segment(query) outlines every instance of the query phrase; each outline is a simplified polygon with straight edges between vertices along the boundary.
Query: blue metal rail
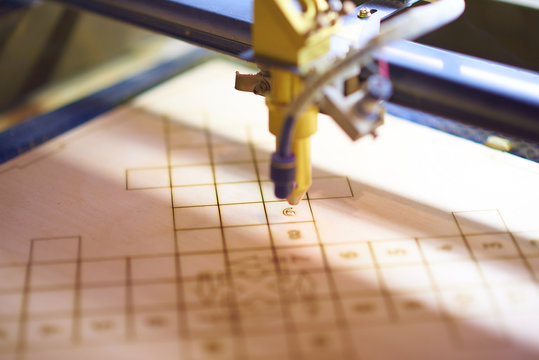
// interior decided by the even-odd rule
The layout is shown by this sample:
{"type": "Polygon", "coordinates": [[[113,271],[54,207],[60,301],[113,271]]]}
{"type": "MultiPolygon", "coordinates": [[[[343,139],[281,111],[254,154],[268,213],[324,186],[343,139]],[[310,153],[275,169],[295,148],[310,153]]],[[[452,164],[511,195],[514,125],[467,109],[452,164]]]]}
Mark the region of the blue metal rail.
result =
{"type": "Polygon", "coordinates": [[[91,95],[51,112],[37,116],[0,133],[0,163],[5,162],[53,138],[106,112],[123,103],[144,91],[200,63],[212,55],[208,50],[197,49],[179,58],[165,62],[153,68],[91,95]]]}
{"type": "MultiPolygon", "coordinates": [[[[395,90],[390,102],[410,108],[457,120],[468,125],[477,126],[539,143],[539,74],[409,42],[400,42],[387,47],[380,55],[389,63],[392,82],[395,90]]],[[[225,1],[205,0],[56,0],[118,19],[236,57],[251,49],[252,0],[231,0],[225,1]]],[[[113,107],[149,87],[161,82],[181,69],[193,59],[187,58],[178,60],[124,82],[48,114],[39,116],[0,134],[0,162],[5,161],[113,107]]],[[[11,0],[3,3],[4,9],[10,11],[31,2],[11,0]]],[[[388,106],[389,111],[402,111],[402,108],[388,106]]],[[[369,0],[370,8],[379,0],[369,0]]]]}
{"type": "MultiPolygon", "coordinates": [[[[425,111],[441,116],[539,142],[539,74],[532,73],[450,52],[419,45],[411,42],[401,42],[387,48],[383,56],[390,65],[391,77],[395,90],[390,102],[425,111]]],[[[57,0],[59,1],[122,20],[237,57],[251,48],[252,0],[231,0],[227,1],[201,0],[57,0]]],[[[365,2],[372,8],[377,4],[389,4],[378,0],[365,2]]]]}

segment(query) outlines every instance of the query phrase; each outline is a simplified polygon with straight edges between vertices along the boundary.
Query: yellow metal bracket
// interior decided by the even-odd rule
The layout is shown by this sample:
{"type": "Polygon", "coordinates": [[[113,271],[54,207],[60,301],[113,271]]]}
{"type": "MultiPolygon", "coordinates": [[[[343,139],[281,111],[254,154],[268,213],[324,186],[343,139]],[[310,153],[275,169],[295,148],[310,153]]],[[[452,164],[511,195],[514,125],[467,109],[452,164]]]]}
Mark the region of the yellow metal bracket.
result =
{"type": "MultiPolygon", "coordinates": [[[[337,30],[339,14],[331,11],[326,0],[299,0],[299,7],[289,0],[255,0],[254,5],[253,44],[255,56],[276,63],[265,68],[270,84],[270,91],[265,94],[266,102],[269,112],[269,129],[278,139],[286,112],[287,106],[303,91],[304,81],[300,74],[314,61],[328,52],[330,48],[330,38],[337,30]],[[288,68],[279,65],[283,64],[289,65],[288,68]],[[294,73],[290,68],[298,69],[294,73]]],[[[287,199],[290,204],[298,204],[305,195],[311,184],[310,137],[317,131],[317,117],[319,109],[316,105],[312,105],[299,115],[293,136],[292,150],[295,155],[296,167],[296,186],[287,199]]]]}

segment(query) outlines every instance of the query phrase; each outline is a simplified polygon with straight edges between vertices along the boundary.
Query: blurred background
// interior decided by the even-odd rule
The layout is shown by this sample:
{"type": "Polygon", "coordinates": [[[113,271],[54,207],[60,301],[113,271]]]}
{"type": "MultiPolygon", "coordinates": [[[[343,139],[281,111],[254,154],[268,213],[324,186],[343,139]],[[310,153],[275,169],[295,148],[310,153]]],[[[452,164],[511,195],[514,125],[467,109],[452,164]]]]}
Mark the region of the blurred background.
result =
{"type": "MultiPolygon", "coordinates": [[[[178,41],[107,18],[51,1],[1,1],[0,6],[0,131],[35,115],[53,110],[154,66],[165,59],[180,56],[186,45],[178,41]]],[[[418,40],[422,43],[539,72],[539,4],[534,0],[469,0],[464,15],[456,22],[418,40]]],[[[357,5],[366,2],[356,0],[357,5]]]]}

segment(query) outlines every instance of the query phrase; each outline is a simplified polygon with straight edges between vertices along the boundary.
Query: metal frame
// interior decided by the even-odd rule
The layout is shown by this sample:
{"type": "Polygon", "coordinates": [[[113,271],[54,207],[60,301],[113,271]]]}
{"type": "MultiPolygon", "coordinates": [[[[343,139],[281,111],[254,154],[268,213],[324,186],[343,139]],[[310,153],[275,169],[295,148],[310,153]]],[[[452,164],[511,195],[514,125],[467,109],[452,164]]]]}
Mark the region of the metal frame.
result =
{"type": "MultiPolygon", "coordinates": [[[[539,142],[539,74],[481,60],[409,42],[401,42],[388,47],[383,56],[390,65],[391,77],[395,90],[391,102],[483,127],[539,142]]],[[[64,3],[76,6],[160,32],[219,52],[238,57],[250,50],[250,30],[252,22],[252,0],[231,0],[227,1],[203,0],[57,0],[64,3]]],[[[361,5],[380,10],[372,17],[384,18],[415,2],[390,2],[383,0],[370,0],[361,5]]]]}
{"type": "MultiPolygon", "coordinates": [[[[468,124],[482,127],[539,143],[539,74],[410,42],[400,42],[387,47],[380,55],[390,64],[391,79],[395,90],[390,102],[455,120],[468,124]]],[[[251,49],[252,0],[230,0],[226,1],[198,0],[55,0],[63,3],[85,9],[190,42],[206,48],[239,58],[251,49]]],[[[383,19],[416,1],[394,2],[383,0],[369,0],[361,5],[380,10],[372,16],[383,19]]],[[[4,15],[32,2],[28,0],[10,0],[3,4],[4,15]]]]}

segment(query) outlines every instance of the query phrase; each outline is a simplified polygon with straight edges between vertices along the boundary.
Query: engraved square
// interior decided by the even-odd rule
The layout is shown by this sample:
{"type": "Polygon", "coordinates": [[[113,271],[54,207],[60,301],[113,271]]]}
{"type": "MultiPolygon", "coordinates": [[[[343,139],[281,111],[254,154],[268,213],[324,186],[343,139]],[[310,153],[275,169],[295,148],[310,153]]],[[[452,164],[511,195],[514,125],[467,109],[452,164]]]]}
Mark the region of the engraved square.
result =
{"type": "Polygon", "coordinates": [[[30,284],[33,289],[46,287],[57,286],[71,287],[75,285],[76,263],[62,263],[60,264],[47,264],[33,265],[31,268],[30,284]]]}
{"type": "Polygon", "coordinates": [[[247,183],[234,184],[236,183],[228,184],[218,184],[217,188],[219,196],[219,203],[222,204],[247,203],[252,202],[261,202],[260,188],[258,182],[245,182],[247,183]]]}
{"type": "Polygon", "coordinates": [[[308,201],[303,201],[299,204],[294,206],[289,205],[286,201],[282,201],[278,202],[274,202],[266,203],[266,207],[268,218],[270,224],[284,223],[299,222],[312,222],[313,220],[311,211],[309,205],[308,201]],[[289,216],[285,215],[285,209],[292,209],[294,216],[289,216]]]}
{"type": "Polygon", "coordinates": [[[313,199],[342,198],[343,197],[352,197],[352,194],[348,180],[346,177],[331,177],[327,178],[313,178],[312,185],[308,192],[309,198],[313,199]]]}
{"type": "Polygon", "coordinates": [[[477,289],[469,289],[467,290],[444,290],[441,292],[441,296],[444,308],[449,315],[455,318],[464,318],[482,316],[488,316],[493,314],[493,309],[487,293],[485,290],[477,289]]]}
{"type": "Polygon", "coordinates": [[[195,185],[191,186],[173,187],[173,201],[175,207],[182,207],[200,205],[216,205],[217,203],[215,189],[215,185],[195,185]]]}
{"type": "Polygon", "coordinates": [[[210,185],[214,184],[214,180],[213,173],[211,166],[207,165],[200,165],[196,166],[184,166],[172,167],[171,171],[172,181],[173,186],[200,185],[207,184],[205,185],[210,185]]]}
{"type": "Polygon", "coordinates": [[[10,266],[0,267],[0,290],[22,290],[24,286],[25,277],[26,273],[26,266],[22,265],[17,266],[10,266]]]}
{"type": "Polygon", "coordinates": [[[359,269],[355,270],[335,271],[332,273],[338,293],[341,295],[362,295],[366,294],[369,295],[380,294],[381,290],[379,278],[376,269],[359,269]]]}
{"type": "Polygon", "coordinates": [[[83,285],[90,284],[124,283],[126,278],[126,264],[125,260],[98,260],[94,261],[85,261],[81,263],[81,282],[83,285]]]}
{"type": "Polygon", "coordinates": [[[176,339],[178,335],[178,317],[176,311],[153,311],[134,314],[134,318],[135,332],[140,338],[148,340],[152,339],[161,341],[165,339],[176,339]]]}
{"type": "Polygon", "coordinates": [[[393,296],[392,299],[399,320],[404,321],[415,321],[434,320],[440,318],[440,311],[437,299],[434,293],[429,291],[425,292],[418,292],[411,295],[403,295],[393,296]]]}
{"type": "Polygon", "coordinates": [[[192,230],[181,230],[177,231],[178,248],[180,253],[203,251],[221,251],[223,246],[222,241],[221,229],[196,229],[192,230]]]}
{"type": "Polygon", "coordinates": [[[526,256],[535,255],[539,255],[539,230],[534,231],[530,231],[513,233],[515,239],[522,252],[526,256]]]}
{"type": "Polygon", "coordinates": [[[140,281],[157,280],[173,280],[176,275],[176,262],[174,256],[158,256],[160,257],[140,258],[131,259],[131,270],[132,272],[131,277],[134,282],[140,281]]]}
{"type": "Polygon", "coordinates": [[[224,228],[224,232],[227,246],[229,250],[249,248],[270,248],[270,237],[267,225],[256,225],[254,226],[224,228]]]}
{"type": "Polygon", "coordinates": [[[223,205],[220,207],[223,226],[234,226],[249,225],[266,224],[266,215],[262,203],[252,203],[248,204],[243,204],[223,205]]]}
{"type": "Polygon", "coordinates": [[[482,284],[482,279],[477,268],[477,265],[472,261],[458,261],[458,262],[431,264],[430,268],[433,275],[434,279],[440,288],[463,288],[474,287],[482,284]]]}
{"type": "Polygon", "coordinates": [[[33,314],[67,314],[71,315],[73,310],[74,300],[74,290],[57,290],[55,291],[32,291],[29,296],[28,314],[33,314]]]}
{"type": "Polygon", "coordinates": [[[404,264],[421,263],[422,261],[420,252],[415,241],[413,240],[400,240],[398,241],[392,241],[374,242],[372,245],[376,258],[377,262],[382,265],[404,264]]]}
{"type": "Polygon", "coordinates": [[[97,314],[98,313],[105,310],[110,311],[124,311],[126,304],[126,286],[108,286],[110,287],[85,288],[81,289],[81,308],[84,314],[93,312],[97,314]]]}
{"type": "Polygon", "coordinates": [[[479,266],[487,283],[492,285],[501,284],[507,284],[527,282],[532,280],[529,270],[521,259],[509,259],[505,260],[483,260],[479,262],[479,266]]]}
{"type": "Polygon", "coordinates": [[[82,336],[85,342],[89,342],[90,344],[103,342],[104,343],[116,342],[125,340],[126,336],[125,326],[126,322],[124,313],[119,314],[111,314],[103,315],[99,314],[95,315],[83,315],[80,320],[82,336]]]}
{"type": "Polygon", "coordinates": [[[362,326],[380,323],[386,323],[389,319],[385,302],[382,296],[370,296],[368,297],[362,297],[342,298],[341,301],[343,308],[345,317],[351,325],[362,326]]]}
{"type": "Polygon", "coordinates": [[[275,224],[271,224],[270,228],[275,246],[283,247],[286,246],[290,246],[313,245],[318,244],[318,240],[315,228],[313,223],[309,222],[305,223],[295,223],[275,224]]]}
{"type": "Polygon", "coordinates": [[[303,358],[308,359],[346,359],[347,357],[343,356],[342,341],[337,332],[331,330],[326,328],[315,329],[309,328],[309,330],[303,331],[299,334],[299,344],[303,358]]]}
{"type": "Polygon", "coordinates": [[[359,268],[372,267],[374,266],[370,250],[367,243],[357,243],[355,244],[333,245],[326,245],[324,248],[329,265],[333,269],[359,268]]]}
{"type": "Polygon", "coordinates": [[[305,246],[307,247],[285,248],[277,249],[277,256],[278,256],[281,269],[287,271],[319,270],[324,269],[324,264],[319,246],[305,246]]]}
{"type": "Polygon", "coordinates": [[[257,177],[253,163],[240,163],[238,164],[219,164],[215,165],[216,182],[219,183],[242,182],[256,181],[257,177]]]}
{"type": "Polygon", "coordinates": [[[411,265],[409,266],[399,266],[382,268],[381,270],[385,284],[389,292],[394,293],[417,291],[423,291],[431,288],[430,280],[427,271],[423,265],[411,265]]]}
{"type": "Polygon", "coordinates": [[[178,230],[196,228],[208,228],[220,226],[219,215],[217,206],[202,206],[198,207],[192,207],[176,208],[174,209],[175,219],[175,228],[178,230]]]}
{"type": "Polygon", "coordinates": [[[174,306],[177,302],[177,288],[175,283],[171,282],[172,283],[141,284],[133,285],[132,289],[133,297],[133,305],[135,309],[150,308],[169,306],[174,306]]]}
{"type": "Polygon", "coordinates": [[[183,278],[188,278],[195,277],[201,274],[216,273],[225,273],[223,254],[204,254],[196,255],[181,255],[180,260],[181,274],[183,278]]]}
{"type": "Polygon", "coordinates": [[[295,324],[300,328],[325,327],[333,326],[336,324],[336,320],[334,312],[334,305],[333,301],[329,300],[311,299],[311,301],[300,301],[294,302],[289,305],[291,315],[295,324]]]}
{"type": "Polygon", "coordinates": [[[471,258],[468,250],[461,236],[455,236],[451,237],[437,237],[420,239],[419,242],[426,261],[431,262],[437,262],[461,260],[470,260],[471,258]]]}
{"type": "Polygon", "coordinates": [[[4,318],[7,317],[12,317],[18,319],[19,317],[21,307],[22,303],[22,292],[18,292],[16,293],[0,294],[0,317],[4,318]]]}
{"type": "Polygon", "coordinates": [[[35,348],[49,346],[64,346],[69,344],[72,339],[72,319],[67,317],[66,318],[46,319],[32,319],[27,322],[26,326],[27,336],[26,340],[30,348],[35,348]]]}
{"type": "Polygon", "coordinates": [[[510,235],[506,233],[500,234],[471,235],[467,235],[466,238],[475,256],[479,259],[498,257],[518,257],[519,255],[517,248],[516,248],[510,235]]]}
{"type": "Polygon", "coordinates": [[[280,331],[273,334],[262,334],[258,335],[250,334],[246,334],[245,340],[247,353],[249,358],[262,360],[277,359],[285,359],[289,357],[288,343],[284,331],[280,331]],[[263,352],[265,356],[261,356],[261,349],[265,349],[263,352]]]}

